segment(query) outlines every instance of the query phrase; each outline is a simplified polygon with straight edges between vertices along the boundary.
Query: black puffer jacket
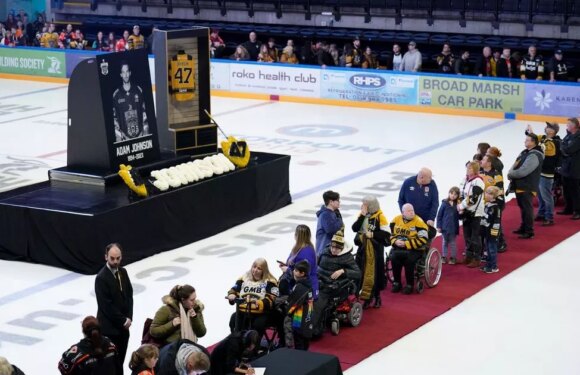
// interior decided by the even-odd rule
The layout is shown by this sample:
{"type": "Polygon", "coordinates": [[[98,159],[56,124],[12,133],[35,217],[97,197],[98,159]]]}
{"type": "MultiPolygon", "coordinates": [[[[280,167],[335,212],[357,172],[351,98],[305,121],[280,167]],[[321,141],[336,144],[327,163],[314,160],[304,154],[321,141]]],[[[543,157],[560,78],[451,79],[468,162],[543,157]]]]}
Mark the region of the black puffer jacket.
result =
{"type": "Polygon", "coordinates": [[[352,253],[352,249],[343,249],[343,251],[336,256],[332,255],[330,251],[330,247],[328,246],[319,258],[318,269],[318,276],[320,284],[320,290],[323,291],[344,278],[351,279],[358,283],[361,277],[361,272],[355,261],[352,253]],[[330,276],[339,269],[344,269],[345,273],[336,280],[332,280],[330,276]]]}

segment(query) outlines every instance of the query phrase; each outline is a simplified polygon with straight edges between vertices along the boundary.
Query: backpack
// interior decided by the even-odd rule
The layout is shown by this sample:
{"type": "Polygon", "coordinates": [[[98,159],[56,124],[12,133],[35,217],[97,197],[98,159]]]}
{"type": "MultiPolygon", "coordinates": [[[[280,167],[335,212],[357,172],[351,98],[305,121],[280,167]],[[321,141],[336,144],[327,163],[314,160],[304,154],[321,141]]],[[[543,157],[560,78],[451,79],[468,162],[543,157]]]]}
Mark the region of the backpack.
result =
{"type": "Polygon", "coordinates": [[[160,348],[166,345],[168,343],[164,340],[158,339],[150,335],[150,328],[153,321],[151,318],[147,318],[144,323],[143,329],[142,336],[141,344],[151,344],[156,346],[160,348]]]}

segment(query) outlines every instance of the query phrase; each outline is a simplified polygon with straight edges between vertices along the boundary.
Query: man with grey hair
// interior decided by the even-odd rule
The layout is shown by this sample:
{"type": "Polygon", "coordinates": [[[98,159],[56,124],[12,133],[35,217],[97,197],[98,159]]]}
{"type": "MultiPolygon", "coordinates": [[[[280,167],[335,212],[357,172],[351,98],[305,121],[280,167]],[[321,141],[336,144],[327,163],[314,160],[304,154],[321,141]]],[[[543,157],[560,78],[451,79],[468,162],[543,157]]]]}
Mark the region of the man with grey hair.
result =
{"type": "Polygon", "coordinates": [[[413,206],[417,215],[429,225],[434,227],[434,221],[437,214],[439,203],[439,199],[437,186],[435,182],[432,178],[432,171],[428,168],[422,167],[416,176],[412,176],[406,179],[403,184],[399,193],[398,201],[401,211],[404,204],[411,203],[413,206]]]}

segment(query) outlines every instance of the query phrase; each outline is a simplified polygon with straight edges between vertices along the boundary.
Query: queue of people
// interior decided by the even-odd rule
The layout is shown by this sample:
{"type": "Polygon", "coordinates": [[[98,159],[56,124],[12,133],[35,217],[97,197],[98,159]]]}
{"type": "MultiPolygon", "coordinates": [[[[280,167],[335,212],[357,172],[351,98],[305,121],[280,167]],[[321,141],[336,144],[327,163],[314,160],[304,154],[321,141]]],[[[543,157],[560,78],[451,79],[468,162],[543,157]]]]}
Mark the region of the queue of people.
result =
{"type": "MultiPolygon", "coordinates": [[[[524,148],[508,171],[509,186],[504,189],[500,149],[480,142],[477,152],[466,165],[465,178],[459,186],[452,186],[440,206],[437,186],[429,169],[423,168],[404,182],[399,193],[400,214],[388,221],[375,196],[364,196],[360,211],[352,225],[357,251],[344,237],[344,225],[340,209],[340,194],[333,191],[323,192],[323,205],[317,215],[316,245],[312,242],[310,228],[302,224],[296,227],[294,235],[295,242],[285,262],[279,261],[280,277],[275,278],[265,258],[258,258],[226,294],[226,300],[237,307],[230,320],[231,333],[211,352],[196,342],[207,333],[203,315],[204,309],[192,285],[177,285],[165,296],[149,328],[149,335],[156,340],[155,345],[147,343],[131,353],[129,367],[134,375],[255,373],[248,362],[257,355],[262,337],[269,328],[277,329],[280,336],[278,345],[308,351],[311,339],[324,331],[329,302],[336,294],[354,286],[353,292],[365,309],[382,307],[381,292],[386,287],[385,264],[385,247],[389,246],[393,277],[392,293],[412,294],[415,283],[415,269],[417,262],[437,231],[443,235],[443,262],[449,265],[464,264],[488,274],[499,273],[498,254],[502,252],[500,238],[504,230],[502,222],[506,194],[514,193],[521,212],[521,226],[513,230],[521,240],[532,239],[534,223],[540,221],[542,227],[554,225],[554,208],[547,199],[553,200],[552,189],[555,179],[561,178],[564,191],[565,207],[555,215],[580,220],[579,200],[580,164],[580,124],[576,118],[570,118],[566,125],[567,135],[562,139],[558,138],[559,125],[547,122],[543,135],[536,135],[530,125],[526,130],[524,148]],[[462,262],[457,253],[457,238],[462,220],[465,251],[462,262]],[[535,220],[531,201],[537,195],[541,204],[535,220]]],[[[97,316],[87,316],[81,324],[82,338],[63,353],[57,367],[61,374],[122,374],[133,313],[133,288],[128,273],[122,265],[123,252],[120,244],[112,243],[105,248],[105,264],[94,281],[98,307],[97,316]]],[[[11,366],[1,361],[0,366],[11,366]]]]}

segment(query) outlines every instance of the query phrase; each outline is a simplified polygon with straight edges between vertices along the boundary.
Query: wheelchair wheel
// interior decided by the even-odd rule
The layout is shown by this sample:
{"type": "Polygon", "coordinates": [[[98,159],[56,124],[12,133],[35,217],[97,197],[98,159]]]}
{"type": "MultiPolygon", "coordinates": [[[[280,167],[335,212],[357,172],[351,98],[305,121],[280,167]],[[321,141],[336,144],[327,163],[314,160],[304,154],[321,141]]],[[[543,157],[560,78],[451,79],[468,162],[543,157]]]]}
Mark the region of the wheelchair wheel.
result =
{"type": "Polygon", "coordinates": [[[441,256],[437,248],[431,248],[428,252],[425,261],[425,267],[424,276],[426,285],[431,288],[437,285],[440,279],[442,271],[442,261],[441,256]]]}
{"type": "Polygon", "coordinates": [[[422,280],[420,280],[416,282],[415,290],[416,290],[418,294],[422,294],[422,293],[424,290],[424,284],[422,280]]]}
{"type": "Polygon", "coordinates": [[[339,334],[340,328],[340,324],[338,320],[339,319],[335,319],[331,320],[331,331],[332,335],[336,336],[339,334]]]}
{"type": "Polygon", "coordinates": [[[363,311],[363,310],[362,306],[360,302],[354,302],[352,305],[350,310],[348,314],[348,321],[352,327],[357,327],[360,323],[362,319],[363,311]]]}

